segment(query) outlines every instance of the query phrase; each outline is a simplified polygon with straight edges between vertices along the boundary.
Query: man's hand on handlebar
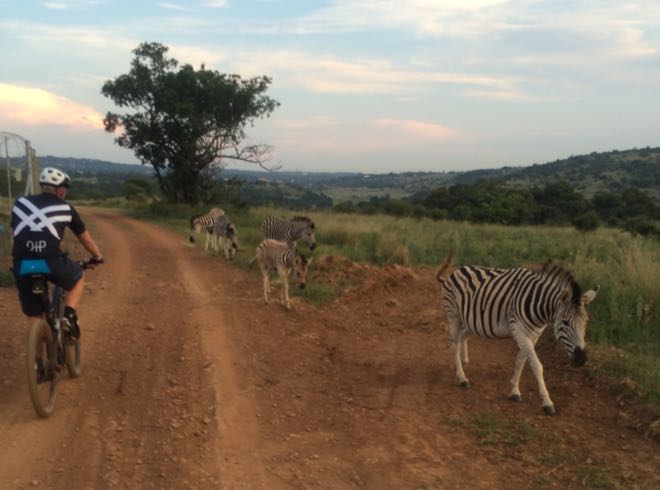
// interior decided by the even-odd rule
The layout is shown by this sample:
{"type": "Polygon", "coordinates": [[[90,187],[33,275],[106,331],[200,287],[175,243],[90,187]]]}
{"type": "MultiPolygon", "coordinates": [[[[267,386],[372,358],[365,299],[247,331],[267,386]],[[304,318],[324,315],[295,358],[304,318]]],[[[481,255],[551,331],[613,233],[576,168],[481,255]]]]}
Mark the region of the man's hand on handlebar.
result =
{"type": "Polygon", "coordinates": [[[96,266],[104,263],[104,258],[100,256],[96,257],[92,257],[89,259],[80,263],[80,264],[83,268],[84,269],[92,269],[96,266]]]}

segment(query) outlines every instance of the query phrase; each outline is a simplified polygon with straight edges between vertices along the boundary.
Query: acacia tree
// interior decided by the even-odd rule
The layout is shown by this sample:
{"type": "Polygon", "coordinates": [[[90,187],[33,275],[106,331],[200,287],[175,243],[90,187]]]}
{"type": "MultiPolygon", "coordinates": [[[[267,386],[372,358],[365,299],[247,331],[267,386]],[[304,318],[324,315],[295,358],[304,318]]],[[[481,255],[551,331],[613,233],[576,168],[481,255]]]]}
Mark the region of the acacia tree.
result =
{"type": "Polygon", "coordinates": [[[280,103],[264,94],[272,80],[266,76],[244,79],[235,74],[222,74],[214,70],[206,70],[204,66],[197,70],[187,64],[180,67],[176,60],[165,56],[169,48],[158,43],[142,43],[133,51],[135,55],[129,72],[104,83],[101,94],[111,99],[118,107],[133,109],[130,113],[118,114],[109,111],[104,119],[105,131],[119,134],[114,140],[119,146],[132,149],[142,164],[152,164],[159,185],[164,194],[173,201],[193,204],[203,200],[213,185],[212,178],[215,171],[223,168],[228,158],[254,163],[269,171],[274,169],[269,163],[273,148],[267,145],[242,145],[247,125],[253,126],[255,119],[267,117],[280,103]]]}

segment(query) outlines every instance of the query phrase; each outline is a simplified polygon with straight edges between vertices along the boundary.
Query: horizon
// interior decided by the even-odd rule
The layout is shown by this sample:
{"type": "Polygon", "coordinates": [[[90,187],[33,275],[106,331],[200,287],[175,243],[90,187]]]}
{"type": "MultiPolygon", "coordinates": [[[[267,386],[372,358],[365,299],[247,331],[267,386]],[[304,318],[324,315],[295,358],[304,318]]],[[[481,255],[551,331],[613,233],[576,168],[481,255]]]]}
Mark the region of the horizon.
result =
{"type": "MultiPolygon", "coordinates": [[[[274,79],[267,93],[282,104],[270,116],[247,128],[249,142],[274,145],[273,163],[288,172],[346,172],[372,174],[414,172],[460,172],[547,163],[577,155],[659,146],[656,128],[660,125],[660,114],[652,103],[660,77],[660,2],[575,2],[475,0],[464,1],[356,2],[333,0],[311,3],[292,0],[129,2],[121,0],[45,0],[20,3],[0,0],[5,17],[0,22],[1,70],[0,79],[0,130],[19,134],[31,142],[38,155],[70,154],[72,158],[86,158],[124,164],[140,164],[131,151],[117,147],[112,134],[104,132],[101,121],[107,111],[123,112],[100,94],[102,84],[129,71],[134,49],[142,42],[159,42],[169,48],[168,55],[181,63],[248,77],[266,75],[274,79]]],[[[255,165],[230,163],[227,169],[260,170],[255,165]]]]}
{"type": "MultiPolygon", "coordinates": [[[[377,171],[367,172],[355,170],[310,170],[280,169],[269,171],[252,164],[249,168],[241,168],[223,167],[221,171],[229,170],[245,172],[250,172],[270,174],[285,173],[341,173],[371,175],[383,175],[392,173],[396,174],[411,173],[464,173],[478,171],[500,170],[507,168],[521,169],[537,165],[544,165],[577,157],[590,156],[593,152],[583,154],[573,155],[545,162],[533,162],[528,164],[518,165],[506,165],[498,167],[490,167],[470,169],[454,170],[415,170],[385,171],[379,172],[377,171]]],[[[85,157],[78,157],[68,156],[64,157],[55,155],[42,155],[43,158],[50,158],[84,160],[90,160],[101,163],[106,163],[118,165],[127,165],[150,168],[150,164],[132,163],[112,161],[85,157]]],[[[660,147],[647,147],[640,148],[614,149],[602,152],[595,152],[600,154],[633,152],[648,149],[653,150],[660,149],[660,147]]],[[[37,158],[41,157],[37,154],[37,158]]]]}

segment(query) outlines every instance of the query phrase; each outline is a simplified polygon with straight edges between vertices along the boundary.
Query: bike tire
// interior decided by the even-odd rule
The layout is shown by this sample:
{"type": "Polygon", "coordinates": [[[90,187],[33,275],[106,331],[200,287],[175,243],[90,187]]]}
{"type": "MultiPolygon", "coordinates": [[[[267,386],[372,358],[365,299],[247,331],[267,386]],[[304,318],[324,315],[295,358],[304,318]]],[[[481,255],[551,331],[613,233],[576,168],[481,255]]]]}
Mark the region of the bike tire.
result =
{"type": "Polygon", "coordinates": [[[33,407],[38,415],[45,418],[50,416],[54,411],[57,393],[57,378],[52,368],[57,362],[55,341],[48,323],[44,320],[38,320],[33,323],[28,333],[27,368],[28,388],[33,407]],[[41,379],[48,374],[50,379],[45,380],[41,379]]]}
{"type": "Polygon", "coordinates": [[[69,375],[72,378],[76,378],[80,376],[82,371],[82,360],[80,339],[72,340],[74,339],[64,339],[63,343],[65,364],[69,375]]]}

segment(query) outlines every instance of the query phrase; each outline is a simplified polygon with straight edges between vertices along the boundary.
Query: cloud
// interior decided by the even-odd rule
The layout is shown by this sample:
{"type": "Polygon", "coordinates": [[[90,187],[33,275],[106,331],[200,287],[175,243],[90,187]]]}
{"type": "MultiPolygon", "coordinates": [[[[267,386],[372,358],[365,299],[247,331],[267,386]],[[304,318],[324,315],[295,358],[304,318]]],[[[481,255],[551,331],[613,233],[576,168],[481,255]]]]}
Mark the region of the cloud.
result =
{"type": "Polygon", "coordinates": [[[41,4],[46,8],[54,10],[82,10],[91,8],[96,6],[105,2],[105,0],[62,0],[58,1],[45,1],[41,4]]]}
{"type": "Polygon", "coordinates": [[[65,126],[71,129],[87,131],[103,129],[102,115],[93,108],[76,102],[65,97],[40,89],[0,83],[0,121],[8,125],[14,123],[32,125],[42,125],[65,126]]]}
{"type": "Polygon", "coordinates": [[[280,51],[242,53],[228,60],[239,73],[254,75],[261,73],[270,73],[279,83],[283,83],[318,93],[349,94],[353,93],[418,95],[418,90],[425,87],[429,89],[441,84],[446,85],[481,87],[502,91],[519,92],[517,86],[522,80],[511,77],[498,77],[477,74],[408,69],[395,67],[389,60],[369,59],[345,60],[330,55],[322,56],[300,52],[280,51]]]}
{"type": "Polygon", "coordinates": [[[461,141],[465,139],[466,135],[455,129],[443,125],[414,120],[404,119],[397,119],[381,118],[374,121],[377,126],[388,128],[393,128],[415,138],[426,140],[441,141],[461,141]]]}
{"type": "Polygon", "coordinates": [[[272,125],[274,127],[284,129],[299,129],[314,128],[335,126],[341,123],[335,118],[330,116],[318,115],[303,119],[277,119],[273,120],[272,125]]]}
{"type": "Polygon", "coordinates": [[[67,45],[69,50],[73,53],[79,53],[81,46],[96,49],[101,48],[105,50],[112,49],[128,52],[137,45],[136,41],[122,36],[116,31],[109,29],[99,29],[87,27],[69,26],[62,27],[39,23],[24,23],[13,21],[0,22],[0,29],[13,35],[20,39],[31,42],[45,50],[54,46],[67,45]]]}
{"type": "Polygon", "coordinates": [[[439,145],[446,149],[451,147],[456,148],[471,140],[471,136],[468,132],[440,124],[410,119],[381,118],[369,119],[338,120],[331,116],[318,115],[299,119],[272,119],[260,129],[267,134],[267,140],[276,146],[278,155],[286,155],[295,159],[309,159],[309,155],[336,155],[349,159],[377,154],[381,156],[389,152],[405,152],[410,155],[419,152],[436,152],[439,145]]]}
{"type": "Polygon", "coordinates": [[[228,2],[225,0],[217,0],[213,1],[207,1],[204,5],[211,8],[224,8],[227,6],[228,2]]]}
{"type": "Polygon", "coordinates": [[[172,10],[188,12],[194,12],[195,10],[189,7],[177,4],[162,2],[158,2],[160,3],[156,3],[157,6],[165,9],[172,10]]]}

